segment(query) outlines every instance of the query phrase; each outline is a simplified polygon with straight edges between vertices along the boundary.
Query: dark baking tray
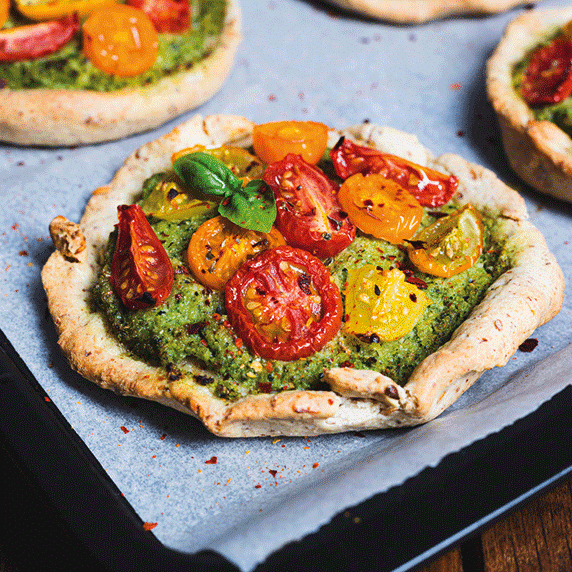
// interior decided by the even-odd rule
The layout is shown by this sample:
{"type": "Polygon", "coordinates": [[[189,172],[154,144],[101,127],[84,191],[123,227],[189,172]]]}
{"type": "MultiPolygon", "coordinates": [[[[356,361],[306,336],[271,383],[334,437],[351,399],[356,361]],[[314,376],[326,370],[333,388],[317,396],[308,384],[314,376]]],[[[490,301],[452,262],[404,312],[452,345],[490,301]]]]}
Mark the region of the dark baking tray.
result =
{"type": "MultiPolygon", "coordinates": [[[[257,567],[256,572],[343,570],[363,571],[366,566],[379,572],[410,570],[465,540],[524,502],[553,486],[572,472],[572,386],[568,386],[533,413],[501,431],[447,456],[435,467],[426,469],[403,484],[344,511],[316,532],[279,550],[257,567]]],[[[57,563],[59,571],[96,569],[120,572],[236,571],[236,567],[219,554],[207,551],[188,554],[168,549],[143,527],[143,523],[93,455],[49,398],[5,336],[0,330],[0,433],[3,458],[10,470],[10,491],[6,493],[3,542],[17,542],[21,536],[8,525],[16,515],[26,529],[21,556],[31,562],[57,563]],[[34,536],[34,518],[42,520],[34,536]],[[38,513],[40,500],[45,511],[38,513]]]]}

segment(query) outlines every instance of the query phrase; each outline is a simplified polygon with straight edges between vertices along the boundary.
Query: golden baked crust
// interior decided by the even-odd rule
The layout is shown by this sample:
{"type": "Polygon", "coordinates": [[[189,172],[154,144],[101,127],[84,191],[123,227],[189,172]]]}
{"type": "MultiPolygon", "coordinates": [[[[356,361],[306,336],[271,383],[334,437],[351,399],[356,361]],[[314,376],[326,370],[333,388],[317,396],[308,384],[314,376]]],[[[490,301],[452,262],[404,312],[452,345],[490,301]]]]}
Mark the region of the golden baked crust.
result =
{"type": "Polygon", "coordinates": [[[482,14],[492,14],[501,12],[522,4],[531,4],[540,0],[490,0],[329,0],[333,3],[341,7],[361,14],[379,19],[405,24],[416,24],[455,15],[482,14]]]}
{"type": "MultiPolygon", "coordinates": [[[[307,435],[420,424],[435,417],[451,404],[487,369],[503,365],[535,328],[551,319],[561,308],[564,284],[562,273],[539,231],[529,224],[523,199],[489,171],[451,154],[434,158],[413,136],[391,128],[364,124],[331,133],[330,144],[335,143],[341,134],[360,142],[460,177],[459,188],[453,200],[460,204],[469,203],[503,221],[495,225],[498,238],[508,240],[512,267],[492,285],[483,301],[443,347],[420,363],[403,388],[379,373],[345,368],[334,368],[325,375],[331,391],[291,391],[253,396],[228,404],[194,381],[192,375],[171,380],[167,371],[135,359],[108,333],[102,315],[90,311],[88,299],[99,269],[98,256],[116,222],[116,205],[133,201],[146,178],[169,167],[171,154],[179,149],[197,144],[217,146],[227,143],[244,146],[250,144],[253,123],[241,117],[197,115],[164,136],[143,146],[129,157],[110,183],[94,191],[79,225],[87,247],[68,253],[70,241],[56,240],[65,246],[51,255],[42,271],[42,278],[61,347],[75,370],[101,386],[119,393],[154,400],[199,418],[209,430],[220,436],[307,435]]],[[[68,228],[73,236],[77,236],[77,225],[67,224],[59,217],[53,227],[60,230],[68,228]]],[[[214,377],[216,372],[194,371],[214,377]]]]}
{"type": "Polygon", "coordinates": [[[572,139],[554,123],[546,121],[537,121],[532,111],[514,89],[512,83],[512,70],[519,61],[552,30],[572,20],[572,7],[543,10],[535,10],[524,13],[508,25],[500,42],[487,64],[486,81],[488,97],[498,117],[504,148],[512,168],[524,181],[537,190],[566,201],[572,201],[572,139]]]}
{"type": "Polygon", "coordinates": [[[53,146],[90,144],[117,139],[155,128],[200,105],[209,99],[221,88],[231,69],[236,51],[241,40],[241,14],[237,0],[229,0],[225,22],[219,43],[212,53],[188,70],[161,79],[157,83],[145,88],[126,88],[113,92],[100,92],[84,90],[29,89],[13,90],[6,88],[0,90],[0,141],[22,145],[53,146]]]}

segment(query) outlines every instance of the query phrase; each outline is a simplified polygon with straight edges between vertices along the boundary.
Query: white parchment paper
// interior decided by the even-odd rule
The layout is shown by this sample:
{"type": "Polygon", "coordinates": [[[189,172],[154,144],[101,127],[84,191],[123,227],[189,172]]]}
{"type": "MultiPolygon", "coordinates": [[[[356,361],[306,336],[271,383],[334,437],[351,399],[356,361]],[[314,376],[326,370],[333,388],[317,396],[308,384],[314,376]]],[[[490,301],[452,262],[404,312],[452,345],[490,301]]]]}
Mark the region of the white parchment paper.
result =
{"type": "MultiPolygon", "coordinates": [[[[532,353],[517,352],[505,367],[487,373],[453,406],[438,419],[420,428],[302,438],[229,440],[212,437],[196,420],[153,403],[119,397],[94,386],[71,371],[59,351],[38,273],[52,250],[47,224],[59,213],[78,221],[92,190],[108,182],[128,154],[144,143],[168,131],[191,113],[157,130],[115,142],[78,148],[44,149],[0,145],[0,223],[0,326],[46,391],[143,520],[158,524],[152,531],[165,546],[191,554],[205,548],[215,549],[248,572],[280,546],[309,534],[343,510],[401,483],[451,453],[526,416],[571,382],[572,303],[567,295],[560,315],[533,334],[539,343],[532,353]]],[[[543,233],[570,283],[572,276],[572,206],[540,195],[518,181],[509,169],[501,146],[496,120],[484,93],[484,66],[509,20],[519,15],[523,7],[491,17],[453,18],[418,26],[396,26],[350,16],[331,7],[302,0],[243,0],[244,36],[231,76],[219,94],[198,110],[201,114],[228,113],[243,115],[260,122],[292,118],[315,120],[340,128],[367,120],[414,133],[435,155],[451,151],[491,169],[525,196],[532,221],[543,233]]],[[[542,7],[565,5],[565,1],[543,0],[542,7]]]]}

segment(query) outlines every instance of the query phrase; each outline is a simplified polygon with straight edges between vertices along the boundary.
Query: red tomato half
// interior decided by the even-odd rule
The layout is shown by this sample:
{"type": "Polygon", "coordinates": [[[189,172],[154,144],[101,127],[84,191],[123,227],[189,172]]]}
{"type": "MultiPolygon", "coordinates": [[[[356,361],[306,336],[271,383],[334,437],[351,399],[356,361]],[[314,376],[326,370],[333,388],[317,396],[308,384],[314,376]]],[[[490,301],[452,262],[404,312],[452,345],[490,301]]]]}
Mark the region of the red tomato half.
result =
{"type": "Polygon", "coordinates": [[[263,177],[273,190],[276,198],[277,214],[275,225],[282,234],[289,245],[306,250],[323,259],[336,255],[349,245],[355,238],[356,229],[342,210],[337,198],[338,186],[322,173],[320,169],[304,161],[299,155],[288,154],[283,160],[269,165],[263,177]]]}
{"type": "Polygon", "coordinates": [[[0,31],[0,62],[6,62],[33,59],[48,55],[55,52],[71,40],[79,29],[79,20],[76,13],[56,20],[21,26],[0,31]]]}
{"type": "Polygon", "coordinates": [[[153,23],[156,29],[160,33],[181,33],[188,30],[190,21],[189,10],[189,0],[127,0],[127,4],[141,10],[147,14],[153,23]]]}
{"type": "Polygon", "coordinates": [[[330,156],[337,174],[342,178],[346,179],[355,173],[370,174],[380,174],[398,183],[414,196],[421,205],[427,207],[437,207],[445,204],[450,200],[458,186],[458,179],[454,176],[444,174],[430,168],[424,167],[397,156],[387,154],[375,149],[358,145],[342,137],[330,152],[330,156]]]}
{"type": "Polygon", "coordinates": [[[148,308],[161,304],[171,292],[174,275],[172,264],[162,244],[148,222],[141,208],[137,205],[119,205],[118,210],[119,223],[117,241],[112,262],[111,284],[125,306],[133,310],[148,308]]]}
{"type": "Polygon", "coordinates": [[[524,75],[521,88],[524,99],[531,105],[545,105],[557,103],[566,98],[572,93],[572,40],[568,38],[557,38],[550,43],[536,50],[533,54],[524,75]]]}
{"type": "Polygon", "coordinates": [[[236,333],[252,351],[263,358],[290,361],[309,356],[323,348],[336,334],[340,328],[343,311],[341,296],[338,288],[332,280],[329,272],[320,260],[305,251],[287,246],[283,246],[264,251],[242,266],[228,283],[225,290],[226,306],[230,321],[236,333]]]}

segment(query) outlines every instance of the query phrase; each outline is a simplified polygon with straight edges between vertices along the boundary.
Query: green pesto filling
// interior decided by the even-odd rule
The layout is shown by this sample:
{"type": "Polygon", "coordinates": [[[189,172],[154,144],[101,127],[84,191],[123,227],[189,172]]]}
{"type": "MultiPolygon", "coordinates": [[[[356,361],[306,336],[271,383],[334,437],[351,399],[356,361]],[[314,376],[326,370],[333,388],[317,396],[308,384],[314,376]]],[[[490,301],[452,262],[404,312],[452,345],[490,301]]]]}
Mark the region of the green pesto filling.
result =
{"type": "MultiPolygon", "coordinates": [[[[569,97],[558,103],[539,107],[532,107],[530,108],[536,120],[541,121],[548,121],[554,123],[567,134],[572,137],[572,98],[569,97]]],[[[556,37],[560,34],[560,28],[548,32],[544,39],[527,52],[524,58],[519,62],[515,66],[512,74],[513,86],[516,92],[520,94],[524,73],[528,66],[531,56],[537,49],[550,43],[556,37]]]]}
{"type": "MultiPolygon", "coordinates": [[[[109,75],[95,67],[81,52],[81,31],[68,43],[55,53],[38,59],[6,63],[0,63],[0,81],[12,89],[32,89],[36,88],[82,90],[92,90],[100,92],[109,92],[124,88],[149,86],[166,76],[190,69],[197,63],[209,55],[218,44],[224,23],[226,7],[226,0],[191,0],[191,24],[188,31],[182,34],[159,34],[159,47],[157,59],[152,67],[137,76],[124,78],[109,75]]],[[[6,27],[31,23],[13,15],[6,27]]]]}
{"type": "MultiPolygon", "coordinates": [[[[165,304],[152,309],[133,311],[125,309],[109,284],[115,237],[112,233],[105,257],[105,262],[93,291],[93,306],[105,315],[111,330],[133,354],[151,363],[160,364],[175,375],[185,371],[185,360],[189,359],[220,375],[216,378],[196,376],[195,381],[209,387],[215,395],[232,401],[249,394],[292,389],[315,389],[323,387],[322,377],[325,370],[335,366],[348,366],[379,371],[403,385],[417,364],[447,341],[455,330],[482,299],[487,289],[509,266],[509,255],[504,245],[492,242],[495,220],[485,218],[485,247],[482,255],[473,267],[453,277],[445,279],[413,272],[427,284],[426,293],[432,301],[413,330],[401,339],[390,342],[364,341],[342,331],[320,351],[305,359],[291,362],[262,359],[254,355],[245,347],[237,347],[236,337],[228,321],[225,308],[224,293],[212,291],[199,284],[190,273],[186,264],[186,248],[193,233],[201,223],[217,213],[212,212],[184,222],[150,221],[174,263],[175,277],[172,291],[165,304]]],[[[326,261],[327,266],[341,290],[346,279],[348,269],[370,264],[389,269],[399,263],[407,267],[407,255],[399,247],[380,240],[358,235],[353,243],[333,259],[326,261]]],[[[144,187],[143,196],[158,181],[154,176],[144,187]]],[[[432,223],[436,218],[426,212],[423,225],[432,223]]],[[[451,213],[456,207],[446,206],[438,210],[451,213]]]]}

